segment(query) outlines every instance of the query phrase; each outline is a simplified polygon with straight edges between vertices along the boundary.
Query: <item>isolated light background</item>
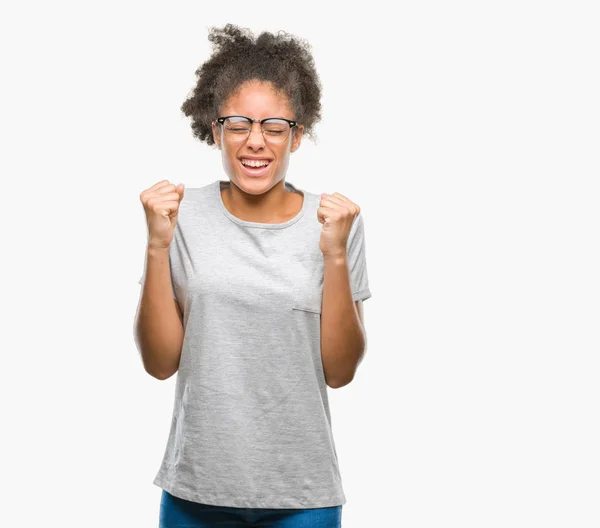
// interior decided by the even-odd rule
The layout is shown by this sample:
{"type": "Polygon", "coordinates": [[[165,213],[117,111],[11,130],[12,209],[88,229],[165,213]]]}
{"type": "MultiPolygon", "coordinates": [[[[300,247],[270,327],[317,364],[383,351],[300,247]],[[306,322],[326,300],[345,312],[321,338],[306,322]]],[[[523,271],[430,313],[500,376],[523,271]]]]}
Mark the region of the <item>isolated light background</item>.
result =
{"type": "Polygon", "coordinates": [[[367,260],[372,298],[364,303],[369,349],[353,383],[330,393],[335,440],[347,499],[343,512],[344,528],[599,526],[599,348],[598,147],[599,135],[598,19],[593,2],[424,2],[338,3],[77,2],[25,3],[3,8],[0,36],[3,50],[2,118],[3,292],[4,325],[1,333],[4,477],[3,519],[7,526],[157,526],[160,489],[153,485],[169,432],[175,377],[161,383],[145,374],[132,335],[144,261],[146,226],[139,193],[162,178],[196,188],[225,177],[218,150],[197,142],[179,108],[195,83],[194,70],[209,57],[208,27],[232,22],[255,32],[284,30],[310,41],[323,86],[323,121],[317,125],[317,145],[306,138],[291,159],[287,180],[310,192],[341,192],[361,206],[365,223],[367,260]]]}

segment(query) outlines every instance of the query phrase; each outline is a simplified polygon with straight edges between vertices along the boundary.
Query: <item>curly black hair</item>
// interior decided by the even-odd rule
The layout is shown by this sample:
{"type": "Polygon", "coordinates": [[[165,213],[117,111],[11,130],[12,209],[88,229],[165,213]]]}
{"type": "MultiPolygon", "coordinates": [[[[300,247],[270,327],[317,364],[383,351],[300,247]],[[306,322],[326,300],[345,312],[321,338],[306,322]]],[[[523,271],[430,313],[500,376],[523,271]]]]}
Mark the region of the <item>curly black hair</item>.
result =
{"type": "Polygon", "coordinates": [[[271,82],[276,90],[286,95],[295,114],[292,118],[304,126],[304,133],[309,135],[316,143],[316,135],[313,127],[321,118],[321,84],[315,67],[310,44],[281,30],[277,34],[262,32],[256,39],[250,30],[241,28],[233,24],[227,24],[222,28],[210,27],[208,39],[214,44],[212,56],[196,70],[197,83],[190,95],[180,108],[186,116],[191,116],[191,126],[195,137],[209,145],[214,145],[211,123],[218,117],[221,108],[231,96],[236,94],[245,82],[255,80],[271,82]]]}

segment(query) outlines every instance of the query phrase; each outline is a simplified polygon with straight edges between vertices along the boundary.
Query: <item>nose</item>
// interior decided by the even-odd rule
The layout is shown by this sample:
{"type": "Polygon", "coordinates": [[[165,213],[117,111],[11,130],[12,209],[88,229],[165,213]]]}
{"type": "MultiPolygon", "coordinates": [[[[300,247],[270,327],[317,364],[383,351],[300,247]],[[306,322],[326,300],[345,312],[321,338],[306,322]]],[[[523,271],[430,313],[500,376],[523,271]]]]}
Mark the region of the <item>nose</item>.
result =
{"type": "Polygon", "coordinates": [[[256,149],[261,148],[265,146],[264,138],[262,133],[261,124],[259,123],[253,123],[250,133],[247,140],[247,143],[250,148],[256,149]]]}

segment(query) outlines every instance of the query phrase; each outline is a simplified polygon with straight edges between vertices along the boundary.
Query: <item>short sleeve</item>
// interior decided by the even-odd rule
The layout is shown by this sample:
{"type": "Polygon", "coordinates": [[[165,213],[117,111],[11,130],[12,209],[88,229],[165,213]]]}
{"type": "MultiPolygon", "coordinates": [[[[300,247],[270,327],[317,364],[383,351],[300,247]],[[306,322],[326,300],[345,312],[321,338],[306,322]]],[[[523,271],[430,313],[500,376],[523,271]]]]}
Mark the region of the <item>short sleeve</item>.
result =
{"type": "MultiPolygon", "coordinates": [[[[174,286],[173,281],[173,276],[172,272],[173,268],[172,266],[171,257],[169,256],[170,261],[171,277],[171,282],[172,294],[175,299],[177,299],[177,297],[174,286]]],[[[144,267],[144,271],[138,283],[139,284],[143,286],[145,280],[146,272],[146,268],[147,262],[145,262],[144,267]]]]}
{"type": "Polygon", "coordinates": [[[352,296],[354,301],[360,300],[364,301],[372,296],[369,286],[366,259],[366,249],[364,227],[364,223],[362,213],[359,214],[354,221],[349,234],[347,245],[347,258],[350,277],[352,296]]]}

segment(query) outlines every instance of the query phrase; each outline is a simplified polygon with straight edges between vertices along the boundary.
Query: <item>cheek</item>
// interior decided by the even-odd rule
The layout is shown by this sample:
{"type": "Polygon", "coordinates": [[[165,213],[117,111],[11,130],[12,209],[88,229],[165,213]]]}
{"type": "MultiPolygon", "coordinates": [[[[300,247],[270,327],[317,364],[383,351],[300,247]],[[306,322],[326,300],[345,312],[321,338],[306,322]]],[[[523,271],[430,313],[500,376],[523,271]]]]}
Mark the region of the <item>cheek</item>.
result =
{"type": "Polygon", "coordinates": [[[284,151],[285,152],[278,153],[276,162],[277,162],[276,172],[279,174],[286,172],[289,164],[289,153],[284,151]]]}
{"type": "Polygon", "coordinates": [[[227,163],[232,164],[236,161],[236,156],[235,152],[233,152],[224,145],[223,145],[221,150],[223,161],[227,163]]]}
{"type": "Polygon", "coordinates": [[[224,147],[221,151],[221,155],[223,167],[229,172],[236,170],[237,161],[236,157],[224,147]]]}
{"type": "Polygon", "coordinates": [[[281,163],[286,163],[288,158],[289,158],[290,152],[290,147],[287,145],[283,146],[282,146],[276,150],[276,154],[277,160],[281,163]]]}

